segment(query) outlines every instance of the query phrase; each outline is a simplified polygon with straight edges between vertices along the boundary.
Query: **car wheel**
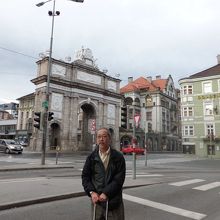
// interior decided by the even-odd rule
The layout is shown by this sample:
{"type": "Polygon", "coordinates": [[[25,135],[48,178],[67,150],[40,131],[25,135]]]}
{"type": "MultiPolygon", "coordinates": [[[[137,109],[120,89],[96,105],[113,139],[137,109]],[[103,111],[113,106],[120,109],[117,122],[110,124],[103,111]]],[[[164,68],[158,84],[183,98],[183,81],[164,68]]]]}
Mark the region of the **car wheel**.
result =
{"type": "Polygon", "coordinates": [[[10,150],[8,148],[4,151],[8,154],[10,153],[10,150]]]}
{"type": "Polygon", "coordinates": [[[18,154],[22,154],[22,152],[18,152],[18,154]]]}

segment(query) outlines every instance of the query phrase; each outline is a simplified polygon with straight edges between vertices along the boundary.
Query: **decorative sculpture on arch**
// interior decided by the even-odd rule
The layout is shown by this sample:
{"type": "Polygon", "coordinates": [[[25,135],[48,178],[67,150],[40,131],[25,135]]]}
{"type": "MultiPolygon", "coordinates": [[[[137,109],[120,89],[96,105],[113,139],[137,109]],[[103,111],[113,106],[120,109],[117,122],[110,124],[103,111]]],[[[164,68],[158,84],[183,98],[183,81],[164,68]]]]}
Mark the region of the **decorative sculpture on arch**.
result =
{"type": "Polygon", "coordinates": [[[96,60],[94,58],[92,52],[92,50],[88,48],[84,49],[83,45],[81,49],[77,51],[75,56],[76,60],[81,60],[85,62],[87,64],[91,65],[96,68],[97,68],[97,65],[95,63],[96,60]]]}

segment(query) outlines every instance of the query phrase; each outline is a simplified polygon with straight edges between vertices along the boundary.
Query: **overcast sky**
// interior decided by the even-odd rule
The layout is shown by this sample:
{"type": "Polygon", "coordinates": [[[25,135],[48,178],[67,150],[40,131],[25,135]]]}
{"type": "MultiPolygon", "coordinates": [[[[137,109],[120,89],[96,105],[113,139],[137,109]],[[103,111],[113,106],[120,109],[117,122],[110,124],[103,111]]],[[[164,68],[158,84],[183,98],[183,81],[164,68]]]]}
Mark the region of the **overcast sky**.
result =
{"type": "MultiPolygon", "coordinates": [[[[179,79],[188,76],[217,64],[216,56],[220,53],[220,0],[116,0],[84,0],[84,3],[78,3],[65,0],[56,0],[56,8],[61,14],[55,18],[53,53],[53,58],[66,60],[64,59],[69,56],[74,59],[75,52],[82,47],[91,49],[97,64],[100,70],[107,69],[109,75],[114,76],[120,73],[121,86],[125,85],[129,76],[136,78],[140,76],[153,76],[160,75],[165,79],[170,74],[173,78],[177,88],[179,79]]],[[[0,27],[0,103],[11,101],[34,91],[35,86],[29,81],[36,77],[36,62],[39,58],[39,53],[44,52],[49,49],[51,29],[51,19],[48,15],[48,10],[52,10],[52,1],[38,8],[34,5],[42,0],[8,0],[1,2],[0,27]]]]}

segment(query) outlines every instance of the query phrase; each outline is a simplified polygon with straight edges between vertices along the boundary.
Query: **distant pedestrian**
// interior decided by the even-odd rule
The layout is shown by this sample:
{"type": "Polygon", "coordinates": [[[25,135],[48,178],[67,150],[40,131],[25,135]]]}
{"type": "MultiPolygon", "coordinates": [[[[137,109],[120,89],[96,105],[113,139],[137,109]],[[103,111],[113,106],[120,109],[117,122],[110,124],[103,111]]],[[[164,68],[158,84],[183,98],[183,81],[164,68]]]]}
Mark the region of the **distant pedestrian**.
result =
{"type": "Polygon", "coordinates": [[[92,207],[96,204],[96,220],[101,220],[105,219],[105,212],[106,204],[108,201],[108,220],[124,220],[124,208],[122,194],[122,188],[124,183],[126,170],[125,160],[122,154],[110,146],[111,140],[111,136],[109,130],[106,128],[102,128],[97,131],[96,142],[98,147],[87,157],[82,173],[82,184],[86,193],[91,199],[92,203],[92,207]]]}

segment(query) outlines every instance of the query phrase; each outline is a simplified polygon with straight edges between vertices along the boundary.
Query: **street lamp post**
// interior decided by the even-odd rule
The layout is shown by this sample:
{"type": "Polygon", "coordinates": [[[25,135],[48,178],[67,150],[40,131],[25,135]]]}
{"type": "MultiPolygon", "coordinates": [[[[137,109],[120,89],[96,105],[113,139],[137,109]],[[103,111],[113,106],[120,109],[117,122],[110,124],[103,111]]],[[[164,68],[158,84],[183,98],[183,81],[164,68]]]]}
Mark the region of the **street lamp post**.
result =
{"type": "MultiPolygon", "coordinates": [[[[53,41],[54,23],[54,17],[60,15],[60,13],[59,11],[55,11],[56,1],[57,0],[53,0],[53,6],[53,10],[48,12],[49,16],[52,16],[51,34],[50,43],[49,56],[48,65],[47,78],[46,91],[46,95],[44,103],[43,116],[43,136],[42,145],[41,164],[44,165],[45,165],[45,158],[46,148],[47,130],[48,113],[49,103],[49,97],[50,79],[52,67],[52,57],[53,41]]],[[[35,5],[38,7],[40,7],[42,6],[46,3],[52,1],[52,0],[46,0],[48,1],[41,2],[35,5]]],[[[70,0],[72,1],[80,3],[82,3],[85,1],[83,0],[70,0]]]]}

